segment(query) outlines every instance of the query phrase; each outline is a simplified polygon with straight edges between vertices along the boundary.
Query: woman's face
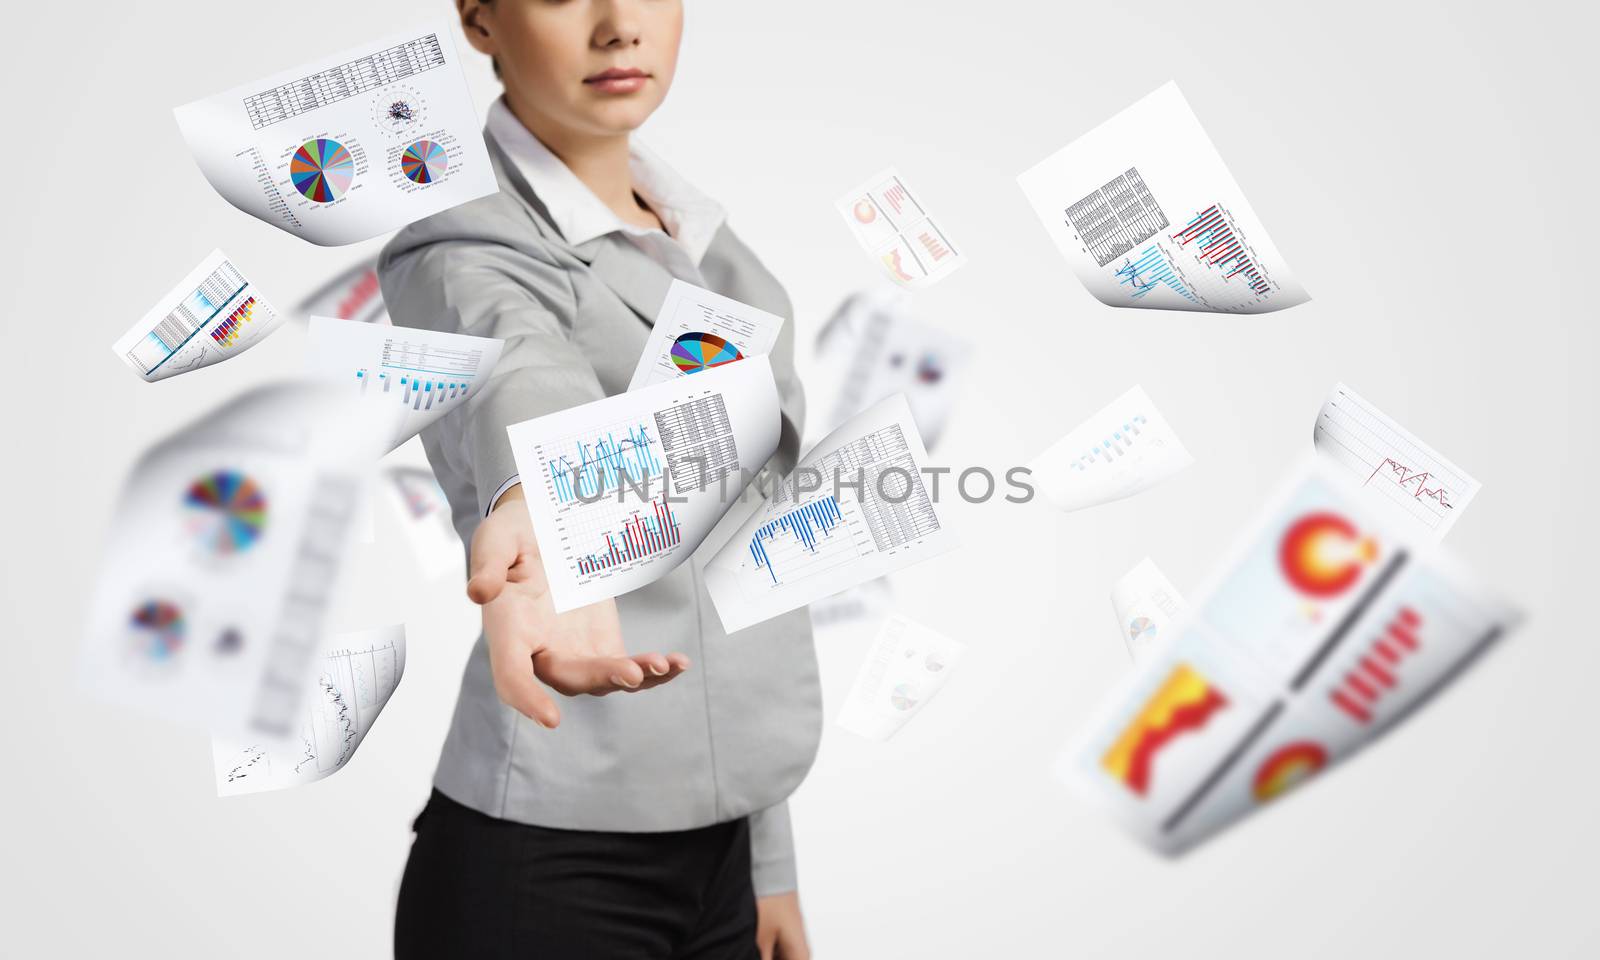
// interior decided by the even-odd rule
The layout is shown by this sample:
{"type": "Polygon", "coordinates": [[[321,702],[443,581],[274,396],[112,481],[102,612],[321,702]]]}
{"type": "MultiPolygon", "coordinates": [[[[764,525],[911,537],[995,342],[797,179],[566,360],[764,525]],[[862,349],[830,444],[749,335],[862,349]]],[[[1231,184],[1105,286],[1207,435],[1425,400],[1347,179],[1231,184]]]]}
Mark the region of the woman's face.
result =
{"type": "Polygon", "coordinates": [[[523,119],[574,134],[600,136],[622,135],[640,126],[662,102],[673,79],[681,34],[683,13],[681,0],[470,0],[460,0],[466,36],[474,47],[495,57],[512,106],[523,119]]]}

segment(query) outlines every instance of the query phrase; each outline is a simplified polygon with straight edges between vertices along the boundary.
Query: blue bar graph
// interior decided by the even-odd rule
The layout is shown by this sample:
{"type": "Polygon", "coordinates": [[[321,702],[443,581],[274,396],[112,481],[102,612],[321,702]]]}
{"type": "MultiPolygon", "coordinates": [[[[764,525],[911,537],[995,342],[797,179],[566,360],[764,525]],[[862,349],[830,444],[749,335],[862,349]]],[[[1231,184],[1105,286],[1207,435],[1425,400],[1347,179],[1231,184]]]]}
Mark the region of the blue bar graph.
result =
{"type": "Polygon", "coordinates": [[[808,552],[815,553],[819,538],[826,538],[843,519],[836,496],[830,495],[789,512],[759,528],[750,542],[749,549],[758,569],[767,569],[774,585],[779,579],[764,544],[776,539],[780,532],[789,534],[808,552]]]}
{"type": "Polygon", "coordinates": [[[1133,299],[1138,300],[1160,285],[1165,285],[1181,296],[1193,302],[1199,301],[1175,271],[1159,246],[1151,245],[1144,250],[1137,259],[1128,259],[1116,272],[1119,284],[1129,287],[1133,299]]]}

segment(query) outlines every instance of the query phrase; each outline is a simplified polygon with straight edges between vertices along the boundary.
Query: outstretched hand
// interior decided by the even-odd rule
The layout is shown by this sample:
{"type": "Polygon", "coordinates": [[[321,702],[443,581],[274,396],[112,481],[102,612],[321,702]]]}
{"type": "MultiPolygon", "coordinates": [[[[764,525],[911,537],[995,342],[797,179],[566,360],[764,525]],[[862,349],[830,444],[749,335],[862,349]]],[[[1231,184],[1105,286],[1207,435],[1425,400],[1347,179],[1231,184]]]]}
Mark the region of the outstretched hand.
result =
{"type": "Polygon", "coordinates": [[[500,700],[544,726],[553,729],[560,721],[560,710],[545,686],[567,696],[638,692],[668,682],[689,668],[690,662],[683,653],[629,655],[624,647],[616,604],[609,599],[560,614],[556,614],[522,489],[518,486],[505,493],[474,534],[470,554],[469,598],[481,605],[494,685],[500,700]]]}

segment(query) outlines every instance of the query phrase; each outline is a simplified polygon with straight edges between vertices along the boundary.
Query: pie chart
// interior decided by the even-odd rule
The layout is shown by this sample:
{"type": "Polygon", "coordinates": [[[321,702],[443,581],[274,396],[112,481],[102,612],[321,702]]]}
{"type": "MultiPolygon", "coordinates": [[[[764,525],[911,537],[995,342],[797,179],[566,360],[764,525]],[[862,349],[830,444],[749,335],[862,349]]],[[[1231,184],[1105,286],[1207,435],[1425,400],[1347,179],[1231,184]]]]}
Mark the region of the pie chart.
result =
{"type": "Polygon", "coordinates": [[[1157,625],[1150,618],[1140,616],[1133,619],[1129,625],[1129,635],[1131,640],[1137,642],[1146,642],[1153,641],[1157,634],[1157,625]]]}
{"type": "Polygon", "coordinates": [[[255,481],[237,471],[219,470],[194,481],[185,493],[184,504],[189,516],[189,529],[198,541],[212,553],[225,555],[241,553],[255,544],[265,531],[267,510],[266,497],[255,481]]]}
{"type": "Polygon", "coordinates": [[[134,610],[131,620],[137,651],[152,661],[168,661],[180,652],[187,627],[179,606],[165,600],[150,600],[143,603],[134,610]]]}
{"type": "Polygon", "coordinates": [[[432,140],[422,139],[411,144],[403,152],[400,159],[401,171],[412,182],[422,185],[434,182],[442,177],[448,166],[448,157],[444,148],[432,140]]]}
{"type": "Polygon", "coordinates": [[[341,143],[333,139],[319,138],[305,142],[295,151],[290,161],[290,176],[294,186],[306,198],[319,203],[328,203],[340,198],[348,191],[355,177],[355,163],[350,151],[341,143]]]}
{"type": "Polygon", "coordinates": [[[715,334],[704,332],[690,332],[677,336],[670,351],[672,362],[683,374],[690,374],[742,359],[743,355],[735,344],[715,334]]]}
{"type": "Polygon", "coordinates": [[[895,709],[903,711],[909,710],[918,703],[916,696],[917,690],[913,685],[903,683],[895,686],[890,695],[890,703],[895,709]]]}

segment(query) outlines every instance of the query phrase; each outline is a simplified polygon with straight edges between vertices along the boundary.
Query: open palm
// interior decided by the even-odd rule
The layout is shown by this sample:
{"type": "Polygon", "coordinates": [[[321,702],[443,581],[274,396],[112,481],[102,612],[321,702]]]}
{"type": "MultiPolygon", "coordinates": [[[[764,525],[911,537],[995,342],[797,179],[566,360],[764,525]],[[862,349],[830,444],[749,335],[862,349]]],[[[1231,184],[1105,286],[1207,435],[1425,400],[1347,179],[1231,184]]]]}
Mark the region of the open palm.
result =
{"type": "Polygon", "coordinates": [[[556,727],[561,711],[545,686],[567,696],[641,691],[673,679],[689,667],[689,659],[681,653],[627,654],[615,603],[610,599],[563,613],[556,613],[529,514],[519,486],[506,493],[473,535],[468,596],[481,606],[495,689],[504,702],[548,728],[556,727]]]}

